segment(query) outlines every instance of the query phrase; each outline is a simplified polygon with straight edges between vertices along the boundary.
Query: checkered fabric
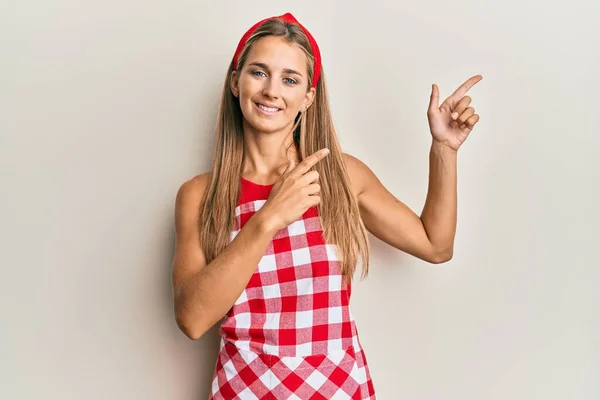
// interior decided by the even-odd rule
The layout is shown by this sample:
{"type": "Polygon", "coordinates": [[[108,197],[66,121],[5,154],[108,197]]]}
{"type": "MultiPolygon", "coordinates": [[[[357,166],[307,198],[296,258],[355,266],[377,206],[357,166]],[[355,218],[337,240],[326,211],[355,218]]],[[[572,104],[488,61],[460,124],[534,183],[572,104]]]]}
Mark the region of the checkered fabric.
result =
{"type": "MultiPolygon", "coordinates": [[[[219,332],[221,337],[220,348],[213,377],[210,399],[218,400],[283,399],[353,399],[361,400],[376,398],[365,355],[359,341],[356,325],[349,308],[351,286],[343,282],[340,270],[341,264],[334,247],[324,241],[317,207],[312,207],[294,223],[276,233],[244,291],[221,322],[219,332]]],[[[248,220],[264,205],[272,187],[253,183],[242,178],[240,199],[236,208],[234,226],[231,236],[232,241],[248,220]]]]}

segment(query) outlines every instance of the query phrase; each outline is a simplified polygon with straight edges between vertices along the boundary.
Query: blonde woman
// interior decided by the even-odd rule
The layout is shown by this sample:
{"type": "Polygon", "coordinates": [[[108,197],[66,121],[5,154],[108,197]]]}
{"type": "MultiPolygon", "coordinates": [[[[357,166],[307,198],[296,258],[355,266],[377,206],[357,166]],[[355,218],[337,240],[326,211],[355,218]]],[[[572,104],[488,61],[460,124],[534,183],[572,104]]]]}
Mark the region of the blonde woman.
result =
{"type": "Polygon", "coordinates": [[[172,269],[175,313],[178,326],[190,339],[197,339],[219,321],[220,347],[211,388],[210,399],[375,399],[375,389],[349,306],[352,278],[360,260],[363,277],[369,268],[368,231],[395,248],[432,263],[443,263],[452,257],[456,223],[456,152],[479,119],[464,93],[482,78],[475,75],[438,107],[438,88],[434,84],[427,114],[432,137],[429,184],[426,204],[420,217],[386,190],[370,169],[355,157],[342,152],[333,126],[318,44],[307,30],[290,13],[257,22],[241,39],[228,69],[219,109],[212,171],[199,175],[182,184],[175,201],[176,247],[172,269]]]}

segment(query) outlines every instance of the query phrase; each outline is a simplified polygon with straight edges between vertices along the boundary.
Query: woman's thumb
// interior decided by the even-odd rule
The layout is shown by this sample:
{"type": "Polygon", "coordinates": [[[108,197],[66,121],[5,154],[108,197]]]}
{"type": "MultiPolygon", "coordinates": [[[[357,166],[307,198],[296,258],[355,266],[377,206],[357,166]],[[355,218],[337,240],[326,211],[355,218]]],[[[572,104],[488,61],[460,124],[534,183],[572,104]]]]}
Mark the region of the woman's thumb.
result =
{"type": "Polygon", "coordinates": [[[284,173],[288,173],[295,168],[295,164],[294,160],[289,160],[288,166],[287,167],[284,173]]]}

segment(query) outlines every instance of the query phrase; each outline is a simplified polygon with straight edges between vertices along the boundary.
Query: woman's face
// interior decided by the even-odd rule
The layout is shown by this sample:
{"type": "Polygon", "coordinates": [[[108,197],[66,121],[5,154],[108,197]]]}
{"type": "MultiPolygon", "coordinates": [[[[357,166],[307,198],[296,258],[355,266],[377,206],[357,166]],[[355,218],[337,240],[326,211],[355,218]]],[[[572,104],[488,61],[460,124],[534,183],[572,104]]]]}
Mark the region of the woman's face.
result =
{"type": "Polygon", "coordinates": [[[238,97],[243,115],[247,123],[258,132],[267,133],[273,133],[291,129],[298,112],[306,109],[314,99],[315,89],[310,87],[310,83],[308,79],[306,55],[300,47],[286,41],[282,37],[268,36],[262,38],[255,42],[242,69],[232,73],[231,91],[238,97]]]}

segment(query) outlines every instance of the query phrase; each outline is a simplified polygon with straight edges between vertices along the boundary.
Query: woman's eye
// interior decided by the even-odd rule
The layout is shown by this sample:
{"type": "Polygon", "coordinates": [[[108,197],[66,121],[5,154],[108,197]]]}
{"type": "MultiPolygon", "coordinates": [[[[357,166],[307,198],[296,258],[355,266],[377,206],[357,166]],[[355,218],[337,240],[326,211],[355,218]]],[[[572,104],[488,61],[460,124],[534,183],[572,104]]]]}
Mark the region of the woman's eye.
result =
{"type": "MultiPolygon", "coordinates": [[[[266,74],[262,71],[256,70],[258,71],[252,71],[251,74],[255,76],[261,77],[262,76],[266,76],[266,74]]],[[[284,81],[288,84],[292,84],[290,85],[298,84],[296,83],[298,82],[291,78],[284,78],[284,81]]]]}

